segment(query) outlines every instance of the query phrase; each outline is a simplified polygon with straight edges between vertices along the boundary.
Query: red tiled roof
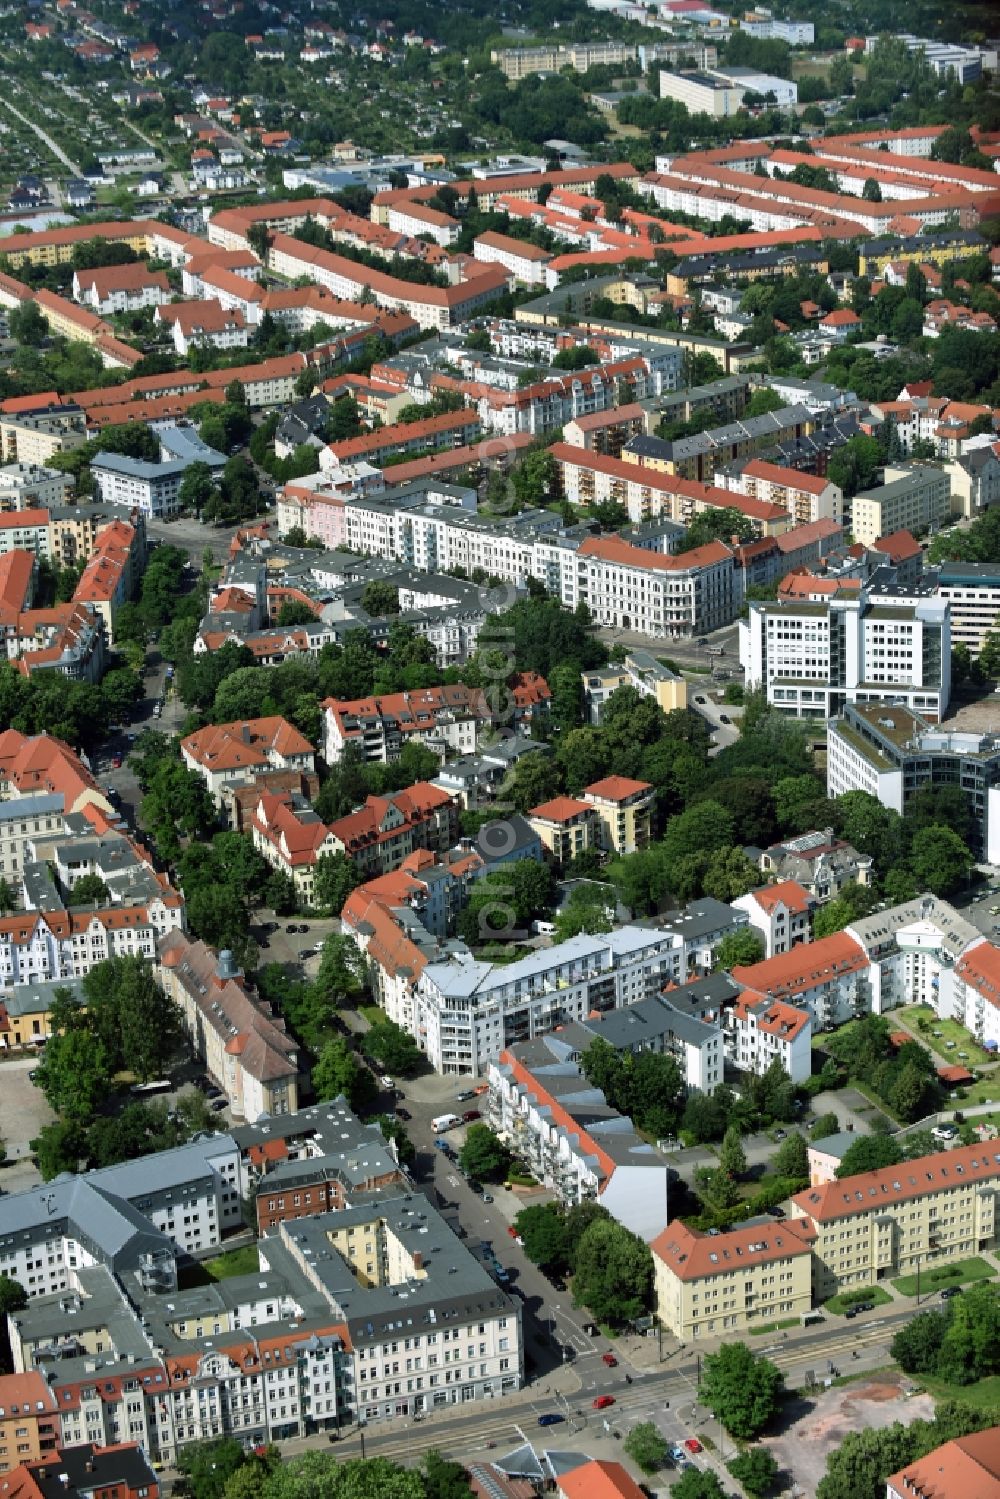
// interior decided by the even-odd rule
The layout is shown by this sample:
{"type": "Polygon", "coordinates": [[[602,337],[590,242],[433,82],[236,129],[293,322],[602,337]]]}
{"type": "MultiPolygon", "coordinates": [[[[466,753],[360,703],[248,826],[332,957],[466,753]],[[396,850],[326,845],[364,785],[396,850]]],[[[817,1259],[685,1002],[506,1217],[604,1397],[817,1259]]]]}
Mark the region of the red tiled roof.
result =
{"type": "Polygon", "coordinates": [[[584,788],[583,796],[593,796],[602,800],[621,801],[638,793],[652,791],[654,787],[649,783],[617,775],[610,775],[584,788]]]}
{"type": "Polygon", "coordinates": [[[749,1268],[800,1255],[811,1254],[811,1235],[806,1226],[790,1219],[765,1226],[739,1227],[711,1235],[690,1228],[679,1219],[672,1223],[650,1244],[650,1249],[681,1281],[692,1281],[729,1274],[738,1268],[749,1268]]]}
{"type": "Polygon", "coordinates": [[[753,459],[745,465],[742,471],[744,475],[765,480],[771,484],[821,495],[831,482],[826,478],[777,465],[760,459],[753,459]]]}
{"type": "Polygon", "coordinates": [[[780,902],[792,913],[802,914],[808,911],[812,903],[812,899],[798,881],[788,880],[757,889],[751,892],[758,905],[765,910],[772,911],[780,902]]]}
{"type": "Polygon", "coordinates": [[[1000,1177],[1000,1150],[994,1140],[978,1144],[956,1147],[891,1166],[860,1173],[800,1192],[792,1198],[792,1203],[805,1216],[817,1222],[828,1222],[878,1210],[886,1204],[908,1201],[971,1182],[996,1182],[1000,1177]]]}
{"type": "Polygon", "coordinates": [[[868,958],[862,947],[846,933],[840,932],[812,943],[799,945],[790,951],[752,965],[733,967],[732,974],[736,982],[763,995],[787,997],[803,994],[867,966],[868,958]]]}
{"type": "Polygon", "coordinates": [[[1000,1425],[946,1443],[887,1478],[887,1492],[922,1499],[1000,1499],[1000,1425]]]}
{"type": "Polygon", "coordinates": [[[592,813],[593,809],[588,803],[566,796],[558,796],[531,809],[528,813],[528,818],[549,822],[567,822],[579,816],[592,813]]]}
{"type": "Polygon", "coordinates": [[[961,956],[955,968],[956,975],[996,1008],[1000,1008],[1000,948],[987,941],[978,943],[961,956]]]}

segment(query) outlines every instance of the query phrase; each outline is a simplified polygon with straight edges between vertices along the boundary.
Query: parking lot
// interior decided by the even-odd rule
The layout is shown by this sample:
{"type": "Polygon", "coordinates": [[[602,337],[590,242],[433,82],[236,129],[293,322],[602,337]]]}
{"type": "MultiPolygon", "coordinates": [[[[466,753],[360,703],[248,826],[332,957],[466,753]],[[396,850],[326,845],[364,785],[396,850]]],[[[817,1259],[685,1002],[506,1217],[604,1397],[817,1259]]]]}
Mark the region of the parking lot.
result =
{"type": "Polygon", "coordinates": [[[30,1141],[35,1138],[43,1127],[54,1121],[55,1116],[41,1092],[29,1079],[29,1072],[38,1065],[39,1055],[32,1054],[5,1059],[0,1067],[0,1134],[5,1144],[8,1163],[0,1174],[0,1186],[7,1192],[24,1190],[39,1184],[42,1178],[31,1160],[30,1141]]]}

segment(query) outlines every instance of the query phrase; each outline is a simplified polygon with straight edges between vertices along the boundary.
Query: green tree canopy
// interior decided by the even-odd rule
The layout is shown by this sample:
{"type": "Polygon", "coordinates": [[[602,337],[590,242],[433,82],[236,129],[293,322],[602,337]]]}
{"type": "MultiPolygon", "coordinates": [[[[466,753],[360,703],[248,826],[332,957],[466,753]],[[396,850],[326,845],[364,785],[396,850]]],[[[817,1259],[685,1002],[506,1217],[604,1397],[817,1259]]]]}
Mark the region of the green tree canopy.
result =
{"type": "Polygon", "coordinates": [[[698,1400],[708,1406],[730,1434],[739,1440],[751,1441],[762,1432],[778,1411],[784,1393],[784,1379],[779,1369],[765,1357],[755,1354],[742,1342],[724,1344],[718,1352],[704,1357],[698,1400]]]}

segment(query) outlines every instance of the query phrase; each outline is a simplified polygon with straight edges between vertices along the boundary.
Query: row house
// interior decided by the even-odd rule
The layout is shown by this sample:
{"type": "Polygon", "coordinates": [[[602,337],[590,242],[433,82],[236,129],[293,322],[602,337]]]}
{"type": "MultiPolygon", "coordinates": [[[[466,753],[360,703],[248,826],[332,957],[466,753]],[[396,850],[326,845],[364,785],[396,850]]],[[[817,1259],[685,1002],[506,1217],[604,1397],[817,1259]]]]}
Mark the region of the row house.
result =
{"type": "Polygon", "coordinates": [[[172,891],[143,905],[35,911],[31,910],[0,918],[0,988],[5,990],[42,981],[85,976],[99,963],[117,956],[137,956],[153,961],[158,941],[168,933],[182,931],[185,923],[183,897],[172,891]]]}
{"type": "Polygon", "coordinates": [[[101,316],[139,311],[150,307],[155,308],[170,300],[172,290],[164,271],[152,271],[143,261],[74,272],[72,287],[74,298],[101,316]]]}
{"type": "Polygon", "coordinates": [[[488,1117],[491,1126],[532,1174],[569,1208],[585,1201],[599,1201],[616,1220],[648,1242],[662,1232],[667,1222],[667,1167],[658,1152],[636,1134],[630,1119],[620,1114],[584,1076],[573,1040],[590,1041],[590,1036],[575,1037],[576,1028],[516,1045],[504,1050],[488,1068],[488,1117]]]}
{"type": "Polygon", "coordinates": [[[428,782],[418,782],[404,790],[383,796],[369,796],[362,808],[328,825],[334,851],[344,852],[364,878],[387,873],[397,868],[414,851],[425,848],[442,855],[456,843],[458,832],[458,805],[454,798],[428,782]]]}
{"type": "Polygon", "coordinates": [[[263,1116],[295,1113],[304,1071],[295,1040],[286,1032],[284,1020],[272,1012],[270,1005],[252,993],[229,951],[216,952],[178,930],[160,941],[157,956],[157,977],[166,994],[178,1005],[190,1042],[224,1095],[234,1117],[252,1123],[263,1116]]]}

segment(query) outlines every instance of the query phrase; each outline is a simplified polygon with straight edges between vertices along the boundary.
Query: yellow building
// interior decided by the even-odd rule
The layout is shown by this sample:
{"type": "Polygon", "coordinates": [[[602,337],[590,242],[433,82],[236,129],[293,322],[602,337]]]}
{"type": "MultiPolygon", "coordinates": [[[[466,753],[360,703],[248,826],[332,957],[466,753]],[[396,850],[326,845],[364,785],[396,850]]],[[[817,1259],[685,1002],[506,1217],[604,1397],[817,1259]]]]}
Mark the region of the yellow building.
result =
{"type": "Polygon", "coordinates": [[[871,278],[877,278],[889,263],[897,261],[929,263],[939,266],[953,260],[966,258],[978,251],[973,234],[966,230],[956,230],[953,237],[939,236],[901,241],[880,239],[867,242],[863,239],[858,240],[859,274],[871,278]]]}
{"type": "Polygon", "coordinates": [[[63,567],[73,566],[88,560],[95,550],[98,525],[94,517],[67,507],[55,515],[50,512],[48,532],[50,558],[63,567]]]}
{"type": "Polygon", "coordinates": [[[52,1033],[50,1010],[55,993],[60,990],[68,991],[82,1003],[81,980],[69,978],[55,981],[39,980],[15,986],[4,1000],[0,1002],[0,1050],[8,1050],[36,1045],[48,1039],[52,1033]]]}
{"type": "Polygon", "coordinates": [[[563,863],[598,845],[599,837],[598,833],[599,821],[596,809],[585,802],[566,796],[558,796],[528,812],[528,822],[536,833],[547,853],[558,862],[563,863]]]}
{"type": "Polygon", "coordinates": [[[13,1373],[0,1377],[0,1473],[10,1472],[20,1464],[33,1462],[57,1451],[61,1430],[57,1401],[45,1378],[37,1370],[26,1373],[13,1373]]]}
{"type": "Polygon", "coordinates": [[[590,722],[600,724],[604,707],[613,692],[624,686],[632,686],[643,696],[654,697],[657,704],[665,713],[686,709],[688,704],[688,683],[666,667],[649,651],[638,649],[628,654],[620,665],[614,665],[581,673],[586,706],[590,722]]]}
{"type": "Polygon", "coordinates": [[[810,1235],[803,1225],[787,1221],[737,1228],[714,1235],[694,1231],[677,1219],[650,1246],[653,1258],[657,1318],[681,1341],[738,1334],[781,1317],[797,1317],[809,1311],[812,1303],[810,1235]]]}
{"type": "Polygon", "coordinates": [[[809,1188],[793,1197],[791,1223],[799,1222],[814,1235],[812,1263],[813,1295],[820,1302],[846,1288],[862,1286],[998,1248],[996,1202],[1000,1180],[1000,1155],[993,1141],[949,1150],[809,1188]]]}
{"type": "Polygon", "coordinates": [[[598,818],[598,841],[603,850],[620,855],[628,855],[647,846],[650,840],[652,827],[652,813],[655,796],[654,787],[649,783],[620,776],[609,776],[585,788],[582,795],[584,801],[595,808],[598,818]]]}

